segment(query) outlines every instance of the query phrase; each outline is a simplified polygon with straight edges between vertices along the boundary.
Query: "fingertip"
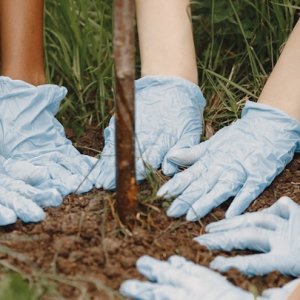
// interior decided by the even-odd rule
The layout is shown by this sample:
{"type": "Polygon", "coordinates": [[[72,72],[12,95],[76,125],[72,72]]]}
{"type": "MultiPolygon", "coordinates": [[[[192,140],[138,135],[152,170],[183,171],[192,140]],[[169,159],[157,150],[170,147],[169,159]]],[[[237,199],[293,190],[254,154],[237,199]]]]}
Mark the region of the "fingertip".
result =
{"type": "Polygon", "coordinates": [[[14,211],[5,207],[4,208],[1,204],[0,213],[0,226],[4,226],[8,225],[13,224],[17,221],[17,216],[14,211]]]}
{"type": "Polygon", "coordinates": [[[198,220],[201,218],[195,213],[194,209],[190,209],[187,213],[186,216],[186,220],[189,221],[193,222],[198,220]]]}
{"type": "Polygon", "coordinates": [[[67,95],[68,91],[68,89],[66,87],[62,86],[58,86],[59,88],[60,96],[63,98],[67,95]]]}
{"type": "Polygon", "coordinates": [[[121,285],[119,289],[119,291],[123,296],[128,297],[135,297],[137,295],[138,291],[137,286],[138,286],[140,282],[137,280],[125,280],[121,285]]]}
{"type": "Polygon", "coordinates": [[[83,178],[79,185],[77,187],[74,192],[77,194],[81,194],[86,193],[92,190],[93,188],[93,183],[89,180],[87,178],[83,178]]]}
{"type": "Polygon", "coordinates": [[[169,180],[168,182],[167,182],[158,189],[160,190],[158,190],[156,195],[159,197],[162,197],[167,199],[168,198],[173,197],[169,194],[168,193],[169,187],[171,184],[169,180]]]}
{"type": "Polygon", "coordinates": [[[175,200],[171,205],[167,211],[167,216],[170,217],[176,218],[180,217],[185,214],[188,210],[190,206],[185,203],[186,202],[180,202],[177,200],[175,200]]]}
{"type": "Polygon", "coordinates": [[[63,196],[55,189],[52,189],[52,206],[55,207],[56,207],[62,204],[63,200],[63,196]]]}
{"type": "Polygon", "coordinates": [[[174,165],[174,164],[168,161],[166,160],[168,159],[164,159],[164,160],[162,164],[162,171],[164,175],[169,176],[173,176],[174,174],[178,172],[178,166],[174,165]]]}
{"type": "Polygon", "coordinates": [[[30,211],[24,214],[20,214],[19,216],[22,221],[26,223],[36,223],[40,222],[45,219],[46,214],[45,213],[40,207],[36,205],[35,204],[34,208],[32,204],[31,207],[30,211]]]}
{"type": "Polygon", "coordinates": [[[244,212],[246,208],[240,206],[237,201],[234,200],[229,207],[225,213],[225,217],[226,219],[230,219],[240,215],[244,212]]]}
{"type": "Polygon", "coordinates": [[[108,178],[103,181],[103,185],[102,186],[104,190],[112,191],[113,190],[116,188],[116,183],[115,178],[108,178]]]}
{"type": "Polygon", "coordinates": [[[190,148],[187,148],[183,149],[175,149],[169,154],[167,159],[169,162],[183,167],[192,165],[196,160],[195,156],[190,148]]]}
{"type": "Polygon", "coordinates": [[[148,255],[145,255],[141,256],[141,257],[137,259],[136,264],[137,268],[141,267],[145,265],[149,265],[150,263],[150,266],[153,262],[157,262],[158,261],[154,258],[148,255]]]}
{"type": "Polygon", "coordinates": [[[222,272],[226,272],[229,268],[225,265],[226,259],[226,258],[221,256],[217,256],[209,265],[210,268],[214,270],[217,270],[222,272]]]}
{"type": "Polygon", "coordinates": [[[52,188],[48,189],[50,190],[38,190],[36,194],[32,196],[32,200],[40,206],[43,207],[56,207],[62,204],[63,198],[63,197],[56,189],[52,188]]]}

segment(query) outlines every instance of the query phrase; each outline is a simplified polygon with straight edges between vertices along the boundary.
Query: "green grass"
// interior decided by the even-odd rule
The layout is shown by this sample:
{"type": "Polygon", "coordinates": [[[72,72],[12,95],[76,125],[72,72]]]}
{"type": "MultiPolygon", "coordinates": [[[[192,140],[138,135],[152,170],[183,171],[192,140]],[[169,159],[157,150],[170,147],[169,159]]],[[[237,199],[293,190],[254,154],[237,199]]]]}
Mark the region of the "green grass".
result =
{"type": "Polygon", "coordinates": [[[296,21],[296,8],[295,3],[300,1],[288,1],[284,0],[264,1],[258,0],[254,1],[242,0],[236,1],[232,0],[226,1],[210,0],[212,1],[193,1],[195,38],[198,60],[200,79],[200,84],[208,101],[205,117],[208,126],[217,129],[231,122],[238,117],[241,109],[246,99],[256,100],[269,74],[273,68],[284,44],[296,21]]]}
{"type": "MultiPolygon", "coordinates": [[[[297,6],[300,1],[277,0],[271,1],[251,0],[216,0],[204,1],[197,0],[192,1],[195,38],[198,60],[200,84],[209,104],[205,113],[207,124],[206,136],[237,118],[246,99],[256,99],[268,75],[274,66],[282,48],[295,22],[297,6]]],[[[72,127],[77,134],[83,133],[85,127],[91,124],[97,124],[104,128],[113,110],[112,82],[113,74],[111,50],[112,50],[112,1],[106,0],[66,0],[62,1],[54,0],[46,0],[46,47],[48,76],[52,82],[63,84],[69,88],[69,95],[60,110],[60,118],[65,126],[72,127]]]]}
{"type": "Polygon", "coordinates": [[[111,1],[101,0],[90,0],[86,1],[76,0],[66,0],[62,1],[54,0],[46,0],[46,34],[45,32],[46,44],[47,71],[49,79],[53,82],[65,85],[69,90],[69,95],[60,110],[60,117],[64,124],[74,129],[76,133],[80,134],[85,127],[91,124],[97,124],[103,127],[107,122],[113,108],[112,91],[112,59],[111,55],[112,41],[112,8],[111,1]]]}

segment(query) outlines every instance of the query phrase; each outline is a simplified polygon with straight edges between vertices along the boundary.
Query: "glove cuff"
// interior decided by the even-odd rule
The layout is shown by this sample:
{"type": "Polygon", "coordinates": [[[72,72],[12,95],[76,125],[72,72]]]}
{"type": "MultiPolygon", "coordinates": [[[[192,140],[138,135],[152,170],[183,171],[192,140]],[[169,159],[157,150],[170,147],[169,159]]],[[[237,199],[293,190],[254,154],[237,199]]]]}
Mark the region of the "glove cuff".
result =
{"type": "Polygon", "coordinates": [[[203,95],[199,86],[192,82],[181,77],[173,76],[161,76],[163,75],[154,76],[146,76],[139,79],[135,81],[135,88],[137,92],[145,88],[152,87],[164,87],[164,88],[169,86],[173,88],[180,88],[184,90],[184,92],[188,93],[189,98],[190,98],[194,105],[198,106],[202,111],[206,105],[206,101],[203,95]]]}
{"type": "Polygon", "coordinates": [[[248,100],[242,112],[242,117],[251,116],[255,118],[260,117],[266,120],[274,121],[276,127],[277,127],[282,131],[287,131],[291,133],[295,137],[296,143],[296,147],[295,152],[300,152],[300,122],[292,117],[286,113],[274,107],[265,104],[257,103],[248,100]]]}
{"type": "Polygon", "coordinates": [[[29,97],[35,100],[38,100],[39,104],[48,109],[54,115],[57,113],[60,105],[60,103],[67,93],[67,89],[53,84],[47,84],[36,86],[21,80],[14,80],[8,77],[4,76],[0,76],[0,102],[9,98],[17,98],[22,94],[19,100],[20,107],[22,107],[22,103],[25,105],[29,105],[27,102],[29,97]],[[24,99],[26,103],[21,101],[24,99]],[[37,95],[41,94],[41,96],[37,95]],[[32,95],[32,97],[29,96],[32,95]]]}

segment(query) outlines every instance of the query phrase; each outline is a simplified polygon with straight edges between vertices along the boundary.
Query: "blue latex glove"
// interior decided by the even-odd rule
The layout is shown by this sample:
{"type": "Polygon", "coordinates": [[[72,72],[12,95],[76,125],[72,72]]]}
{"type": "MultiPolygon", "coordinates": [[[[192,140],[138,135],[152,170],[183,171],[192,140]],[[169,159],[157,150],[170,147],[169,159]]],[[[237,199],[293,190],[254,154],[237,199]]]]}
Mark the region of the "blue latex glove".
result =
{"type": "Polygon", "coordinates": [[[226,271],[233,267],[248,275],[263,275],[276,270],[287,275],[300,276],[300,242],[299,238],[300,228],[300,206],[295,203],[288,197],[282,197],[271,207],[258,212],[250,213],[230,219],[209,224],[207,227],[208,234],[202,235],[196,238],[197,242],[208,247],[210,249],[221,249],[226,251],[230,251],[234,249],[249,249],[265,253],[252,255],[232,257],[226,257],[219,256],[210,265],[213,269],[217,269],[221,271],[226,271]]]}
{"type": "MultiPolygon", "coordinates": [[[[122,284],[120,291],[124,296],[140,300],[223,300],[253,300],[256,298],[250,293],[230,283],[226,278],[215,272],[205,267],[190,262],[179,256],[171,256],[168,261],[160,261],[145,255],[137,261],[137,270],[146,277],[151,282],[143,282],[136,280],[128,280],[122,284]]],[[[292,293],[299,281],[299,280],[287,285],[283,288],[279,289],[266,290],[262,296],[255,299],[260,300],[285,300],[292,293]]]]}
{"type": "MultiPolygon", "coordinates": [[[[3,167],[5,163],[5,159],[0,156],[0,226],[16,223],[17,217],[26,222],[37,222],[43,220],[45,216],[45,214],[42,208],[47,207],[60,205],[62,202],[62,197],[56,189],[38,189],[27,184],[22,181],[11,178],[5,171],[3,167]]],[[[26,167],[30,168],[30,164],[28,162],[26,167]]],[[[14,161],[10,161],[11,166],[14,161]]]]}
{"type": "Polygon", "coordinates": [[[300,151],[300,123],[279,110],[266,105],[248,102],[242,112],[242,118],[230,125],[220,130],[209,140],[189,149],[178,150],[169,157],[170,161],[182,165],[188,165],[193,164],[190,168],[178,174],[161,188],[158,192],[158,196],[163,196],[167,198],[173,196],[177,197],[167,212],[169,217],[178,217],[185,214],[188,221],[194,221],[203,217],[231,197],[235,197],[226,213],[227,218],[241,214],[273,180],[285,167],[292,159],[295,151],[300,151]]]}
{"type": "MultiPolygon", "coordinates": [[[[136,91],[136,99],[135,103],[136,111],[136,153],[137,161],[136,165],[137,173],[137,179],[141,180],[145,178],[149,170],[145,164],[156,170],[162,165],[162,171],[167,175],[172,175],[177,171],[178,167],[174,164],[168,161],[168,157],[177,149],[187,148],[199,142],[202,129],[202,120],[203,110],[206,102],[198,86],[184,79],[173,77],[147,76],[136,81],[135,85],[136,91]]],[[[96,183],[96,188],[115,189],[115,120],[113,116],[104,132],[105,144],[100,161],[96,168],[95,172],[99,174],[96,183]]]]}
{"type": "MultiPolygon", "coordinates": [[[[0,134],[1,138],[0,149],[0,154],[6,158],[31,163],[39,168],[40,176],[36,178],[36,182],[31,181],[31,185],[46,188],[57,188],[64,196],[75,191],[79,193],[88,191],[92,188],[94,179],[84,179],[88,174],[97,160],[79,153],[65,136],[62,125],[56,120],[55,115],[59,108],[60,103],[65,96],[67,92],[66,88],[48,84],[35,87],[29,84],[19,80],[12,80],[7,77],[0,77],[0,134]]],[[[16,175],[10,170],[6,171],[14,178],[25,181],[28,176],[28,170],[19,168],[16,175]]]]}
{"type": "Polygon", "coordinates": [[[289,298],[299,285],[300,283],[300,279],[296,279],[292,281],[280,288],[271,288],[264,291],[261,297],[258,297],[257,300],[288,300],[289,298]]]}

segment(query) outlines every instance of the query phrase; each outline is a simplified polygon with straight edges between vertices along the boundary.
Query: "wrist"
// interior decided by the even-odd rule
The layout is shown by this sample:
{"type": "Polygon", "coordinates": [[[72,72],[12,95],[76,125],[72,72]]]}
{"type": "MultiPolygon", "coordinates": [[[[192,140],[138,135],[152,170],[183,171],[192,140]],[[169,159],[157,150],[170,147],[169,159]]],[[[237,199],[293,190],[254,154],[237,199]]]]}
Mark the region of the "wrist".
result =
{"type": "Polygon", "coordinates": [[[296,119],[299,123],[300,121],[300,101],[296,102],[297,101],[292,102],[286,101],[287,102],[281,101],[270,101],[266,99],[261,96],[258,100],[258,103],[270,106],[283,112],[290,116],[290,117],[296,119]]]}
{"type": "Polygon", "coordinates": [[[189,101],[195,106],[200,108],[203,113],[204,108],[206,105],[206,101],[203,95],[199,86],[191,81],[179,76],[157,75],[148,75],[135,80],[135,87],[137,92],[140,90],[147,88],[153,88],[157,87],[157,90],[164,88],[170,89],[171,88],[175,89],[173,93],[175,97],[182,99],[182,101],[189,101]],[[178,92],[182,92],[184,96],[183,96],[178,92]]]}
{"type": "Polygon", "coordinates": [[[280,108],[270,105],[266,103],[260,102],[247,101],[246,105],[242,111],[242,116],[243,118],[246,114],[250,114],[254,113],[255,115],[259,113],[265,117],[263,118],[269,119],[273,119],[277,120],[279,119],[289,121],[300,130],[300,121],[289,114],[285,111],[280,109],[280,108]]]}

